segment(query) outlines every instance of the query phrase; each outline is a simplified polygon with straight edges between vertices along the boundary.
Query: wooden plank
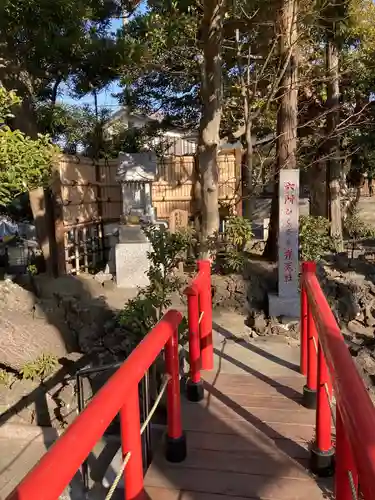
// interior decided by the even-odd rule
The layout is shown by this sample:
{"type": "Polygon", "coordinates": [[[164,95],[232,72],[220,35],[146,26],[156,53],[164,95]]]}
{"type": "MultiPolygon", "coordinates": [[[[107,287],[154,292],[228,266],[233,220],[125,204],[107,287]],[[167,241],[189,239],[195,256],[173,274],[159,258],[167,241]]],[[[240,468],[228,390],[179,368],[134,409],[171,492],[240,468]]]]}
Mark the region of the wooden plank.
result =
{"type": "Polygon", "coordinates": [[[260,380],[257,376],[249,374],[233,374],[209,372],[202,372],[202,378],[209,383],[213,384],[215,386],[222,384],[228,387],[233,387],[239,386],[243,387],[250,386],[259,385],[266,389],[267,386],[275,387],[279,386],[283,386],[295,389],[301,391],[305,382],[305,378],[301,375],[297,374],[290,376],[280,376],[275,379],[268,378],[267,382],[260,380]]]}
{"type": "Polygon", "coordinates": [[[234,452],[222,451],[220,454],[213,450],[196,449],[189,447],[187,457],[182,465],[178,464],[167,463],[165,459],[161,453],[156,455],[153,462],[154,466],[160,469],[182,467],[186,469],[210,470],[228,472],[273,476],[302,479],[306,478],[306,469],[308,466],[308,459],[297,462],[282,455],[276,456],[272,456],[273,464],[273,469],[268,467],[269,461],[269,455],[262,453],[255,454],[244,450],[234,452]]]}
{"type": "Polygon", "coordinates": [[[216,375],[205,373],[206,387],[211,393],[207,392],[204,400],[199,403],[183,402],[182,411],[184,428],[187,439],[188,453],[185,461],[179,464],[170,464],[160,455],[156,456],[145,478],[146,489],[151,500],[220,500],[224,498],[240,500],[250,499],[267,500],[321,500],[332,491],[329,483],[317,483],[306,470],[309,460],[309,447],[314,435],[315,412],[303,408],[300,404],[300,392],[304,378],[297,376],[280,378],[266,382],[250,375],[216,375]]]}
{"type": "Polygon", "coordinates": [[[244,393],[229,393],[219,390],[216,387],[211,389],[207,388],[207,396],[206,400],[208,401],[210,393],[215,397],[215,401],[218,401],[215,395],[218,393],[226,397],[230,397],[230,400],[235,404],[240,405],[245,408],[267,408],[271,410],[288,410],[308,412],[302,405],[302,397],[294,392],[290,392],[292,397],[286,397],[287,391],[285,391],[281,388],[273,388],[275,392],[271,393],[272,387],[269,394],[263,394],[255,389],[254,394],[250,392],[244,393]]]}
{"type": "Polygon", "coordinates": [[[279,410],[270,412],[267,408],[251,407],[244,408],[233,405],[229,408],[226,404],[216,402],[216,404],[211,404],[208,410],[202,407],[201,415],[198,416],[192,405],[187,405],[184,409],[184,419],[195,418],[201,418],[203,413],[206,412],[210,414],[212,418],[218,418],[222,420],[231,419],[244,419],[252,423],[257,422],[259,425],[263,423],[281,423],[279,424],[291,423],[301,425],[312,425],[315,421],[315,416],[313,412],[296,412],[293,410],[279,410]]]}
{"type": "Polygon", "coordinates": [[[295,389],[287,386],[279,385],[271,385],[257,378],[258,382],[250,383],[246,385],[242,384],[232,385],[234,384],[228,384],[224,382],[216,382],[212,385],[205,382],[205,387],[208,392],[220,391],[228,396],[242,395],[244,396],[248,395],[278,398],[287,398],[297,402],[301,402],[303,398],[302,389],[302,384],[300,390],[299,388],[295,389]]]}
{"type": "Polygon", "coordinates": [[[225,452],[237,452],[241,450],[258,455],[266,454],[285,459],[289,457],[297,459],[304,459],[308,460],[309,456],[308,447],[308,443],[304,442],[298,442],[280,437],[274,440],[261,432],[254,430],[253,432],[241,435],[201,433],[192,431],[187,433],[187,437],[189,441],[189,446],[193,449],[211,450],[220,453],[225,452]]]}
{"type": "MultiPolygon", "coordinates": [[[[311,500],[322,500],[323,494],[316,482],[307,476],[303,479],[297,479],[286,477],[276,475],[272,477],[264,475],[248,474],[218,471],[189,469],[182,466],[178,467],[166,467],[161,470],[156,467],[151,467],[146,476],[146,486],[157,487],[161,488],[186,490],[208,494],[217,494],[250,498],[266,498],[270,500],[303,500],[307,498],[311,500]]],[[[273,468],[276,464],[270,459],[268,463],[268,468],[273,468]]],[[[284,465],[286,471],[289,465],[284,465]]]]}
{"type": "Polygon", "coordinates": [[[260,497],[240,497],[226,494],[223,498],[223,495],[211,494],[197,492],[187,491],[181,491],[174,489],[170,489],[147,486],[145,489],[147,494],[146,500],[222,500],[226,499],[231,500],[264,500],[260,497]]]}
{"type": "Polygon", "coordinates": [[[213,414],[222,411],[222,417],[233,412],[239,414],[239,417],[246,419],[252,415],[263,415],[262,410],[267,410],[272,421],[300,424],[305,424],[314,423],[315,419],[315,413],[303,407],[300,400],[295,401],[286,397],[275,397],[268,395],[257,394],[253,396],[250,394],[227,394],[215,388],[208,389],[205,385],[206,391],[204,400],[197,404],[187,402],[183,410],[190,414],[198,413],[199,408],[199,416],[208,411],[213,414]],[[273,420],[276,415],[281,416],[281,420],[273,420]],[[287,419],[282,418],[284,414],[287,419]]]}
{"type": "MultiPolygon", "coordinates": [[[[255,426],[251,423],[245,420],[232,418],[228,419],[214,419],[208,411],[206,415],[202,415],[198,418],[194,419],[183,418],[183,426],[185,431],[192,431],[215,434],[232,434],[241,435],[253,432],[255,426]]],[[[271,423],[263,426],[262,431],[265,435],[272,439],[278,439],[282,438],[300,441],[310,441],[314,437],[315,431],[315,426],[313,422],[303,425],[297,425],[294,423],[271,423]]]]}

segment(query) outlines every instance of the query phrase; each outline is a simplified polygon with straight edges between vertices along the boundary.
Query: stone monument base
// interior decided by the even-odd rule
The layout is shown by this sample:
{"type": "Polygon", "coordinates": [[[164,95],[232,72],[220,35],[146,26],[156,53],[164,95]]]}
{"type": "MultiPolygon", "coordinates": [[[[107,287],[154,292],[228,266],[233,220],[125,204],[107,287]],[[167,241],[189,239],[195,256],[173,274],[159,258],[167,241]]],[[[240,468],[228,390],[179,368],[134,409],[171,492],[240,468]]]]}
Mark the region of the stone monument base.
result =
{"type": "Polygon", "coordinates": [[[149,269],[150,265],[147,256],[147,252],[151,251],[152,247],[150,242],[118,243],[115,248],[116,274],[116,278],[117,286],[121,288],[132,288],[148,286],[149,284],[149,279],[146,273],[149,269]]]}
{"type": "Polygon", "coordinates": [[[300,298],[299,294],[294,297],[283,297],[276,294],[268,294],[269,316],[274,317],[282,316],[290,318],[300,318],[300,298]]]}

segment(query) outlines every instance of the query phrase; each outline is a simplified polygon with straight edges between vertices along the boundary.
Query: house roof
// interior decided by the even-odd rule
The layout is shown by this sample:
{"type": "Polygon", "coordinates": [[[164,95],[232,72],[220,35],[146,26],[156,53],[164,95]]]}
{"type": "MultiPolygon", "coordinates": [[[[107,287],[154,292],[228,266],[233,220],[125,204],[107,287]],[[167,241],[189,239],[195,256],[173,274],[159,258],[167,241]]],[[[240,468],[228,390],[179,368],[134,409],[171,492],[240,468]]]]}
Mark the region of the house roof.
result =
{"type": "MultiPolygon", "coordinates": [[[[166,150],[166,154],[173,154],[178,156],[195,153],[198,140],[198,130],[188,130],[176,127],[172,127],[165,130],[165,135],[170,137],[170,145],[166,150]],[[172,134],[176,134],[175,138],[172,134]]],[[[133,118],[153,122],[160,122],[163,118],[162,113],[155,113],[149,116],[143,113],[134,112],[130,111],[130,108],[125,106],[115,112],[108,121],[106,125],[108,127],[112,125],[123,118],[133,118]]],[[[254,136],[252,138],[253,146],[258,146],[269,143],[274,140],[275,134],[271,133],[261,138],[254,136]]],[[[242,147],[240,140],[233,143],[225,143],[220,146],[220,149],[230,149],[242,147]]]]}
{"type": "Polygon", "coordinates": [[[116,122],[120,120],[124,117],[129,118],[133,118],[142,119],[150,121],[156,121],[155,119],[144,114],[130,111],[131,110],[127,107],[123,107],[118,110],[112,114],[112,115],[109,119],[106,124],[106,126],[109,126],[116,122]]]}

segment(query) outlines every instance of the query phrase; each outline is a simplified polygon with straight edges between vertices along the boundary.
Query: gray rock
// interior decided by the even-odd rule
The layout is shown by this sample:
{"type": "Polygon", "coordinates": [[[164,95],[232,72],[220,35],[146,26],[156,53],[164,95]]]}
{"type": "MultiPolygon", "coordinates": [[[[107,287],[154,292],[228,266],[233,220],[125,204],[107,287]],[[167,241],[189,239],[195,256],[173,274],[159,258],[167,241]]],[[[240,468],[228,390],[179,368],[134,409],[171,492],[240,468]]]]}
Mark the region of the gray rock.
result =
{"type": "Polygon", "coordinates": [[[218,308],[224,308],[228,310],[234,310],[246,313],[247,311],[247,294],[248,282],[240,275],[235,275],[225,276],[212,274],[212,295],[213,307],[218,308]]]}
{"type": "Polygon", "coordinates": [[[54,355],[59,358],[64,356],[69,352],[70,348],[68,344],[63,337],[60,330],[53,325],[39,319],[34,319],[29,315],[16,313],[15,311],[10,311],[2,310],[0,317],[0,332],[2,352],[2,363],[7,366],[19,371],[26,363],[31,362],[43,354],[49,354],[54,355]]]}
{"type": "Polygon", "coordinates": [[[261,335],[266,335],[267,333],[268,327],[268,323],[263,312],[251,311],[251,312],[248,319],[248,326],[258,334],[261,335]]]}
{"type": "Polygon", "coordinates": [[[375,360],[373,356],[368,350],[364,349],[358,354],[358,355],[355,359],[356,363],[362,371],[363,372],[368,375],[373,376],[375,375],[375,360]]]}
{"type": "Polygon", "coordinates": [[[374,335],[374,328],[372,327],[367,327],[365,326],[357,320],[352,320],[348,323],[347,327],[350,332],[356,335],[367,337],[373,337],[374,335]]]}
{"type": "Polygon", "coordinates": [[[295,337],[295,332],[294,334],[293,326],[299,333],[299,327],[295,326],[298,322],[294,319],[286,317],[281,317],[280,320],[277,318],[271,318],[269,326],[269,330],[272,335],[290,336],[295,337]]]}
{"type": "Polygon", "coordinates": [[[368,304],[365,308],[364,317],[365,324],[368,326],[375,326],[375,318],[372,313],[373,309],[373,304],[369,305],[368,304]]]}
{"type": "Polygon", "coordinates": [[[106,273],[102,271],[99,271],[94,277],[95,280],[102,284],[106,283],[104,282],[112,281],[113,279],[113,275],[109,273],[106,273]]]}

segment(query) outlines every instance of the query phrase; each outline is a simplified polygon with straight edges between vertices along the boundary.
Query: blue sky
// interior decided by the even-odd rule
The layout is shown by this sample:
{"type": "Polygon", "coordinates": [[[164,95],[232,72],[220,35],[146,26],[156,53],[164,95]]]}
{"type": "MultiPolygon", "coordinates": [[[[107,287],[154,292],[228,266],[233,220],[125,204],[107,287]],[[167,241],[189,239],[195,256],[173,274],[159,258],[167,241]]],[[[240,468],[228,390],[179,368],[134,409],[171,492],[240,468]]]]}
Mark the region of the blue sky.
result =
{"type": "MultiPolygon", "coordinates": [[[[120,92],[120,88],[117,83],[113,83],[110,87],[99,93],[98,94],[98,108],[109,108],[115,112],[119,107],[118,100],[112,97],[112,94],[120,92]]],[[[73,99],[66,93],[61,96],[62,101],[68,104],[76,104],[81,105],[88,104],[94,108],[94,99],[93,95],[87,95],[79,99],[73,99]]]]}
{"type": "MultiPolygon", "coordinates": [[[[117,99],[111,96],[114,93],[119,93],[121,89],[115,81],[110,87],[104,90],[98,94],[98,108],[108,108],[115,112],[119,107],[117,99]]],[[[62,101],[68,104],[76,104],[81,105],[88,104],[94,108],[94,99],[92,95],[88,95],[80,99],[74,99],[69,96],[67,90],[61,97],[62,101]]],[[[111,24],[111,27],[114,32],[122,27],[122,19],[114,19],[111,24]]],[[[138,7],[135,12],[137,14],[144,13],[147,7],[147,3],[143,0],[138,7]]]]}

